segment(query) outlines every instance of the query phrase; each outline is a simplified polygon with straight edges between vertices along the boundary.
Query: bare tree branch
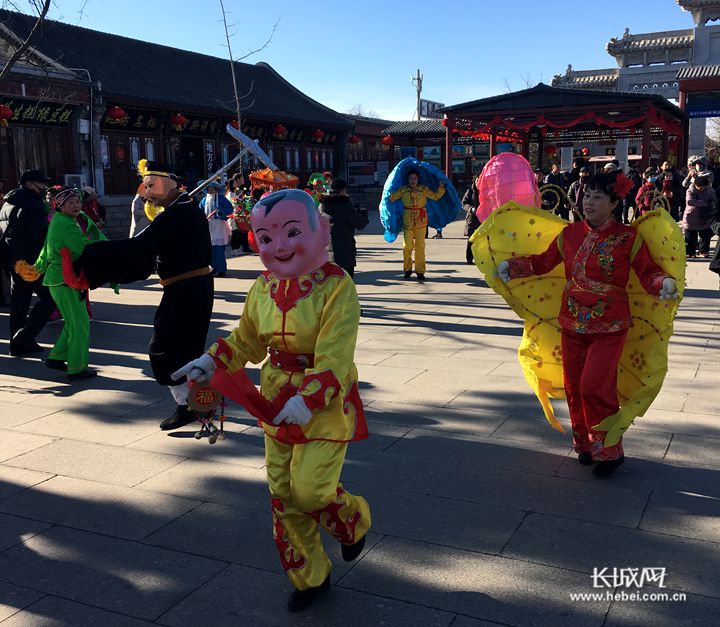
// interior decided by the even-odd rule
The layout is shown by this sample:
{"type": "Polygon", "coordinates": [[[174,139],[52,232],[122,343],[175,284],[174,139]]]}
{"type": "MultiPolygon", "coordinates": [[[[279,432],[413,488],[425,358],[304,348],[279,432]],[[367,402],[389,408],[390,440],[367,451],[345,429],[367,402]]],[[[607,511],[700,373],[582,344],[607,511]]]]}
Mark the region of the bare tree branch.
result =
{"type": "Polygon", "coordinates": [[[346,114],[361,116],[361,117],[376,118],[380,117],[379,113],[371,109],[366,108],[361,104],[359,103],[346,110],[346,114]]]}
{"type": "Polygon", "coordinates": [[[50,7],[52,0],[44,0],[38,18],[26,39],[16,50],[12,56],[8,60],[0,73],[0,81],[9,73],[13,66],[22,56],[29,47],[32,39],[36,32],[40,27],[44,20],[50,7]]]}
{"type": "Polygon", "coordinates": [[[231,72],[233,85],[233,92],[235,99],[236,109],[236,113],[238,125],[241,125],[241,111],[240,100],[238,92],[237,82],[235,70],[235,65],[233,61],[232,48],[231,49],[230,37],[223,0],[219,0],[222,14],[225,33],[230,61],[231,72]]]}
{"type": "Polygon", "coordinates": [[[253,50],[235,60],[236,61],[240,61],[256,53],[261,51],[267,47],[271,42],[278,27],[280,22],[280,18],[279,17],[274,25],[270,35],[266,41],[262,46],[255,50],[253,50]]]}

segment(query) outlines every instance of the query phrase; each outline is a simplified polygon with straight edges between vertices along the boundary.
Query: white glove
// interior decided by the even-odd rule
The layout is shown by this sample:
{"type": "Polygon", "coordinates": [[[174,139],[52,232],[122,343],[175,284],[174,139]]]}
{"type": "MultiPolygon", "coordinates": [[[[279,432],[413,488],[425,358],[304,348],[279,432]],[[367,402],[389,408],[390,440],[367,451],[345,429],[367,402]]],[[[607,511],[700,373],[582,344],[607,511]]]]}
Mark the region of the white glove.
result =
{"type": "Polygon", "coordinates": [[[184,376],[186,376],[189,382],[206,383],[210,381],[216,369],[215,363],[213,359],[208,353],[204,353],[201,357],[190,362],[170,375],[175,382],[184,376]]]}
{"type": "Polygon", "coordinates": [[[676,281],[670,277],[666,277],[663,281],[659,296],[660,300],[666,300],[677,299],[679,295],[677,288],[676,281]]]}
{"type": "Polygon", "coordinates": [[[302,395],[297,394],[290,398],[272,421],[274,425],[278,425],[282,422],[293,424],[304,425],[308,423],[312,417],[312,412],[307,406],[302,395]]]}
{"type": "Polygon", "coordinates": [[[496,275],[505,283],[509,282],[510,278],[510,265],[508,261],[503,261],[496,267],[496,275]]]}

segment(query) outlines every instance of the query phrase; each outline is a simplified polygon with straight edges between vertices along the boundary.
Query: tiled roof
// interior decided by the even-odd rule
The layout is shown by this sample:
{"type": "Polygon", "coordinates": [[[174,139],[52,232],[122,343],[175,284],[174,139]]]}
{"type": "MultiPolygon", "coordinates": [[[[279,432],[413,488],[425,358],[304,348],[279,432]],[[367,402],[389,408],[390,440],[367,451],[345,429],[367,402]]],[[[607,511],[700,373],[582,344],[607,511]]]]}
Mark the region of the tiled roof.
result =
{"type": "Polygon", "coordinates": [[[638,34],[634,35],[629,34],[620,38],[612,38],[606,46],[607,52],[613,56],[629,52],[635,52],[664,49],[668,49],[687,48],[693,46],[694,36],[694,29],[687,29],[685,30],[680,30],[638,34]]]}
{"type": "Polygon", "coordinates": [[[676,117],[686,117],[683,111],[662,96],[651,94],[630,93],[560,87],[553,87],[540,83],[534,87],[528,89],[445,107],[439,110],[445,113],[452,112],[461,117],[465,114],[490,114],[501,111],[505,113],[513,111],[544,110],[567,107],[602,107],[641,101],[651,104],[676,117]]]}
{"type": "MultiPolygon", "coordinates": [[[[101,81],[104,95],[167,108],[210,109],[230,116],[235,108],[229,60],[47,20],[41,27],[41,32],[32,40],[32,47],[69,68],[87,68],[93,81],[101,81]]],[[[325,106],[302,93],[283,78],[269,65],[263,62],[254,64],[235,63],[239,93],[251,92],[241,103],[247,116],[271,120],[294,121],[348,128],[351,124],[347,117],[325,106]]],[[[1,10],[0,20],[18,36],[25,39],[36,20],[32,16],[1,10]]]]}
{"type": "Polygon", "coordinates": [[[679,80],[714,78],[720,77],[720,65],[700,65],[696,66],[682,68],[675,77],[679,80]]]}
{"type": "Polygon", "coordinates": [[[701,8],[703,7],[718,6],[720,7],[720,2],[717,0],[676,0],[679,6],[684,9],[701,8]]]}
{"type": "Polygon", "coordinates": [[[567,73],[561,76],[559,75],[554,78],[552,85],[555,87],[581,88],[600,87],[613,87],[617,84],[618,70],[599,70],[594,72],[590,71],[574,72],[567,73]]]}
{"type": "Polygon", "coordinates": [[[400,121],[392,124],[383,130],[383,133],[391,135],[445,135],[445,128],[442,124],[441,120],[437,119],[428,119],[430,120],[408,121],[400,121]]]}

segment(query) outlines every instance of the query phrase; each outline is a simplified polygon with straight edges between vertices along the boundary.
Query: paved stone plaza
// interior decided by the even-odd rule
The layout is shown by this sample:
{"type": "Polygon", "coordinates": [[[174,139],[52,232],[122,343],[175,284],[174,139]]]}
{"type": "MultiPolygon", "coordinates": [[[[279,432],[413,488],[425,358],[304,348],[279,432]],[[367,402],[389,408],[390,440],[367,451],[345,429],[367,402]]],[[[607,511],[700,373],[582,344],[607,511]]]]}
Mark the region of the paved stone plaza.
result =
{"type": "MultiPolygon", "coordinates": [[[[60,373],[46,370],[40,360],[7,358],[7,308],[0,313],[0,621],[8,627],[46,625],[138,626],[147,624],[201,626],[239,625],[426,626],[479,627],[483,625],[668,626],[717,624],[720,613],[720,435],[718,375],[720,364],[718,277],[707,270],[707,261],[691,260],[687,288],[670,349],[670,371],[661,395],[625,437],[626,464],[609,480],[594,479],[572,454],[569,435],[552,431],[524,381],[516,357],[522,326],[502,300],[486,287],[475,267],[465,265],[461,222],[445,229],[446,239],[428,241],[428,283],[402,282],[400,241],[389,247],[377,233],[360,235],[357,283],[363,310],[356,353],[371,439],[351,445],[342,478],[350,490],[366,497],[373,508],[373,524],[363,556],[348,566],[334,543],[326,542],[333,561],[332,589],[302,615],[288,615],[284,604],[291,589],[275,551],[265,479],[262,433],[245,413],[232,406],[227,439],[213,446],[193,439],[194,428],[160,433],[157,423],[173,411],[168,392],[151,381],[146,349],[161,288],[155,280],[125,288],[118,297],[109,288],[95,291],[90,363],[101,371],[96,381],[68,385],[60,373]],[[665,593],[686,592],[687,602],[572,601],[569,593],[591,593],[594,567],[665,567],[665,593]]],[[[231,258],[228,278],[217,280],[211,340],[231,329],[241,313],[246,290],[261,268],[255,256],[231,258]]],[[[49,347],[61,328],[55,322],[39,338],[49,347]]],[[[558,415],[567,426],[567,409],[558,401],[558,415]]]]}

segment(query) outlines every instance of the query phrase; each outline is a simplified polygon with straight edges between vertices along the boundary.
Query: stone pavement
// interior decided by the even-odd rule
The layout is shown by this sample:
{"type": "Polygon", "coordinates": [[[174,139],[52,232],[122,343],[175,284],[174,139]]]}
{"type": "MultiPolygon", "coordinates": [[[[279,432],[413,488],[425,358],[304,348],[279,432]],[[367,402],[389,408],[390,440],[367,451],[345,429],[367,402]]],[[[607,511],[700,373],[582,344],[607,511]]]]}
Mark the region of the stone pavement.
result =
{"type": "MultiPolygon", "coordinates": [[[[156,425],[173,410],[166,391],[150,380],[146,349],[160,288],[154,280],[123,289],[118,297],[106,288],[94,292],[91,362],[101,373],[95,382],[68,385],[59,373],[46,370],[38,359],[7,358],[7,310],[0,311],[0,613],[2,626],[51,625],[333,625],[366,626],[385,625],[477,627],[483,625],[668,626],[717,624],[720,613],[720,438],[718,374],[720,364],[717,278],[700,259],[690,262],[687,290],[670,348],[671,368],[661,395],[625,438],[628,461],[610,480],[597,480],[573,457],[569,436],[550,429],[522,377],[516,356],[522,326],[501,300],[485,286],[476,269],[465,264],[460,222],[445,229],[446,240],[428,240],[429,282],[402,282],[400,244],[386,245],[378,234],[361,234],[358,285],[363,310],[356,355],[372,438],[350,446],[342,481],[371,502],[374,523],[363,556],[349,566],[341,560],[335,543],[326,542],[334,564],[332,590],[302,615],[287,615],[285,604],[290,588],[275,554],[264,474],[261,432],[247,415],[234,406],[227,440],[213,446],[192,439],[193,428],[171,433],[160,432],[156,425]],[[665,593],[685,592],[686,602],[573,601],[569,593],[594,593],[591,575],[595,567],[665,567],[665,593]]],[[[228,278],[219,280],[211,340],[232,328],[241,313],[245,292],[261,267],[256,256],[232,258],[228,278]]],[[[48,326],[40,340],[49,346],[60,331],[57,323],[48,326]]],[[[567,411],[557,402],[558,414],[567,426],[567,411]]]]}

